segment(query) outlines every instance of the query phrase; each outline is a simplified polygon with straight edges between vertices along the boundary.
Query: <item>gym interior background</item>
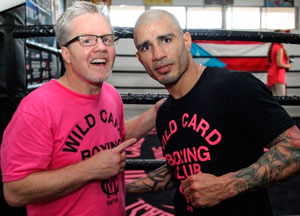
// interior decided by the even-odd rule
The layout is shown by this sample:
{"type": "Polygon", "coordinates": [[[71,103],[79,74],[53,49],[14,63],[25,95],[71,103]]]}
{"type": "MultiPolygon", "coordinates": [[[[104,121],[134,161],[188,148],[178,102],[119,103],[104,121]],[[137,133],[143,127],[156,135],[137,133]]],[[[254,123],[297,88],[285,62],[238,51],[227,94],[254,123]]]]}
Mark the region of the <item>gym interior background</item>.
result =
{"type": "MultiPolygon", "coordinates": [[[[276,29],[284,29],[295,35],[298,42],[285,44],[288,55],[295,60],[287,73],[287,91],[288,97],[277,99],[284,101],[283,106],[296,121],[299,127],[300,117],[300,47],[299,39],[300,27],[300,1],[294,0],[273,1],[269,0],[230,0],[224,1],[216,0],[105,0],[112,25],[118,29],[132,28],[136,19],[143,11],[153,8],[161,8],[169,11],[179,18],[182,28],[200,32],[204,30],[211,31],[217,30],[239,32],[247,37],[247,32],[272,32],[276,29]]],[[[0,4],[0,133],[1,141],[3,132],[12,115],[21,99],[31,91],[53,78],[57,78],[64,73],[64,69],[54,35],[53,27],[56,19],[74,0],[10,0],[0,4]]],[[[267,67],[267,52],[270,42],[250,41],[245,40],[238,43],[229,40],[221,43],[209,39],[207,40],[194,40],[192,52],[199,63],[210,66],[226,67],[230,69],[248,71],[266,83],[267,67]]],[[[131,37],[123,37],[116,46],[117,55],[112,77],[107,81],[112,84],[124,95],[167,94],[163,87],[148,76],[142,66],[135,57],[135,49],[131,37]]],[[[141,196],[135,196],[131,195],[127,197],[127,215],[173,215],[172,206],[172,191],[158,196],[149,194],[141,196]]],[[[274,187],[270,193],[273,197],[274,210],[283,215],[300,214],[300,210],[294,206],[300,206],[300,191],[299,184],[300,178],[297,176],[279,188],[274,187]]],[[[163,160],[157,137],[154,131],[127,150],[129,159],[148,159],[163,160]]],[[[4,199],[1,186],[0,193],[0,215],[16,215],[21,216],[26,214],[25,207],[15,208],[8,207],[4,199]]],[[[149,108],[153,104],[129,103],[124,104],[126,118],[130,118],[149,108]]],[[[146,169],[126,170],[126,180],[129,181],[137,177],[145,175],[146,169]]]]}

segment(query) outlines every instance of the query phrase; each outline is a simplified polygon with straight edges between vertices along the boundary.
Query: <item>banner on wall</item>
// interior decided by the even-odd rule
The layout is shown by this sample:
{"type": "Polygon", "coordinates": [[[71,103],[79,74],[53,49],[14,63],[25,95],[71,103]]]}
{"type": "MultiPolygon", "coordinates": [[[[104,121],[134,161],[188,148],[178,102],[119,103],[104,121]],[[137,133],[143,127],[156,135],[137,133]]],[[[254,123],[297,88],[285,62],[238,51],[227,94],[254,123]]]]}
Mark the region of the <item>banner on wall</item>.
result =
{"type": "Polygon", "coordinates": [[[267,71],[268,67],[267,55],[270,43],[257,42],[237,41],[198,41],[193,41],[191,52],[193,56],[201,56],[201,58],[195,58],[196,61],[206,66],[218,67],[222,68],[224,67],[231,70],[239,70],[252,72],[267,71]],[[205,58],[207,56],[210,58],[205,58]]]}
{"type": "Polygon", "coordinates": [[[294,7],[294,0],[265,0],[265,6],[268,7],[294,7]]]}
{"type": "Polygon", "coordinates": [[[144,5],[171,5],[173,4],[173,0],[144,0],[144,5]]]}
{"type": "Polygon", "coordinates": [[[98,4],[101,2],[105,3],[108,7],[109,6],[111,5],[111,0],[91,0],[91,2],[98,4]]]}
{"type": "Polygon", "coordinates": [[[206,5],[233,5],[233,0],[205,0],[204,3],[206,5]]]}

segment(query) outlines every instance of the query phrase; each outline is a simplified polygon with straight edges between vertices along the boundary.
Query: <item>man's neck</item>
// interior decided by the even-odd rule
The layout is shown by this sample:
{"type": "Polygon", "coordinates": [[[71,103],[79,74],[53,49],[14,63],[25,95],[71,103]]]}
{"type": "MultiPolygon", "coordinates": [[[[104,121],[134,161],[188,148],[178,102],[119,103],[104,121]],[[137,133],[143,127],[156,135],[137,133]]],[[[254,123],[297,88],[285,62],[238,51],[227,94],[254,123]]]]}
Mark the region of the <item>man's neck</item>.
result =
{"type": "Polygon", "coordinates": [[[201,76],[205,68],[206,67],[193,61],[191,66],[182,76],[175,85],[170,86],[166,86],[166,88],[170,94],[171,94],[174,99],[178,99],[182,97],[188,93],[194,86],[197,83],[201,76]]]}
{"type": "Polygon", "coordinates": [[[101,84],[97,85],[97,86],[90,83],[85,83],[78,79],[76,79],[67,73],[65,74],[57,80],[60,83],[67,88],[71,90],[80,94],[89,95],[96,95],[100,93],[103,83],[102,81],[101,84]]]}

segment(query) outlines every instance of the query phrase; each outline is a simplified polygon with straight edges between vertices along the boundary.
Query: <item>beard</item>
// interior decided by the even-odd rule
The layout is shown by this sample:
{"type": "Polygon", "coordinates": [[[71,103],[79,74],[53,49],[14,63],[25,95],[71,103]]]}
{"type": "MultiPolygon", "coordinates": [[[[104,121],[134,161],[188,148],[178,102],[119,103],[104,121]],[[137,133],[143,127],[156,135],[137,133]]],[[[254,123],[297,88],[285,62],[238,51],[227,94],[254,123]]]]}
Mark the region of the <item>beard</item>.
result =
{"type": "Polygon", "coordinates": [[[161,83],[163,85],[168,86],[175,85],[184,73],[178,73],[178,74],[170,76],[168,75],[166,75],[163,79],[159,80],[158,79],[159,83],[161,83]]]}
{"type": "Polygon", "coordinates": [[[111,77],[112,73],[112,69],[109,69],[109,71],[105,73],[97,74],[96,75],[92,73],[88,73],[87,76],[87,80],[88,78],[89,82],[95,85],[98,85],[107,80],[111,77]]]}

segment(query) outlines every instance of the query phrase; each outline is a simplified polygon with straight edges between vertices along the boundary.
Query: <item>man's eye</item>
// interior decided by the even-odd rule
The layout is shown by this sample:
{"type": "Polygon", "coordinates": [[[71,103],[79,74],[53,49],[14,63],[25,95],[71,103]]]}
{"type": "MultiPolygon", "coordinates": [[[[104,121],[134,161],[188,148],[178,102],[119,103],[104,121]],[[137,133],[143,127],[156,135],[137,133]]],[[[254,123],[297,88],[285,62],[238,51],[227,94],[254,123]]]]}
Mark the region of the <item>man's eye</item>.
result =
{"type": "Polygon", "coordinates": [[[107,37],[103,37],[103,42],[109,44],[113,43],[112,38],[107,37]]]}
{"type": "Polygon", "coordinates": [[[104,43],[111,41],[109,39],[104,37],[103,40],[104,43]]]}
{"type": "Polygon", "coordinates": [[[86,39],[82,40],[82,43],[86,44],[90,44],[91,42],[91,40],[89,39],[86,39]]]}
{"type": "Polygon", "coordinates": [[[141,51],[145,51],[149,49],[149,45],[145,45],[141,47],[140,50],[141,51]]]}
{"type": "Polygon", "coordinates": [[[163,41],[163,43],[168,43],[172,40],[169,38],[164,38],[163,41]]]}

